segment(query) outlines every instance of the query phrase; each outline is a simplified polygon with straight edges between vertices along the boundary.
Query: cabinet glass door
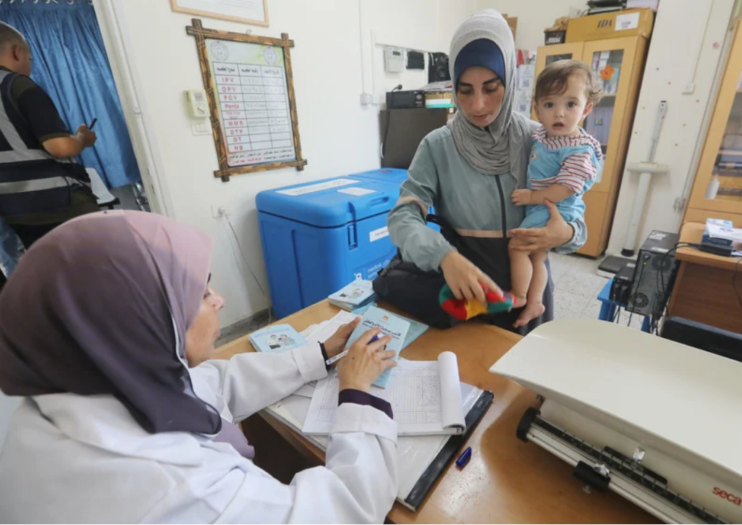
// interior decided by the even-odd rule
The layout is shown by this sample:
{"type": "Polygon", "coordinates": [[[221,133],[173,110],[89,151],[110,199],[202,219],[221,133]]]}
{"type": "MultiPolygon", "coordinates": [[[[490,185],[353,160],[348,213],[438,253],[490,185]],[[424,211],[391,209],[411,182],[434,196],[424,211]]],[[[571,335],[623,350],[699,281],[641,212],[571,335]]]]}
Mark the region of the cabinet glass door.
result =
{"type": "Polygon", "coordinates": [[[623,167],[623,159],[617,159],[620,137],[625,125],[631,125],[626,119],[626,108],[635,50],[635,45],[631,38],[589,42],[585,47],[584,61],[589,65],[602,88],[602,97],[582,124],[585,131],[597,139],[604,155],[603,170],[598,177],[591,191],[609,191],[614,177],[619,177],[623,167]]]}
{"type": "Polygon", "coordinates": [[[547,65],[560,60],[569,60],[571,59],[582,60],[584,47],[584,42],[573,43],[544,46],[539,47],[537,51],[537,63],[536,74],[540,73],[547,65]]]}
{"type": "MultiPolygon", "coordinates": [[[[575,43],[559,44],[539,47],[537,51],[536,70],[536,78],[546,66],[560,60],[582,60],[585,44],[582,42],[575,43]]],[[[534,110],[531,115],[532,120],[537,120],[534,110]]],[[[534,90],[535,88],[535,78],[534,80],[534,90]]]]}
{"type": "Polygon", "coordinates": [[[711,180],[708,182],[704,196],[707,199],[736,202],[742,202],[742,73],[739,78],[732,97],[732,106],[725,126],[721,143],[713,166],[711,180]]]}
{"type": "Polygon", "coordinates": [[[574,59],[572,53],[564,53],[562,54],[548,55],[545,60],[546,66],[558,61],[565,60],[569,60],[574,59]]]}
{"type": "Polygon", "coordinates": [[[584,124],[585,130],[599,141],[604,155],[606,155],[610,137],[611,125],[616,106],[616,98],[619,80],[622,72],[623,50],[611,50],[609,51],[600,51],[593,53],[590,66],[602,86],[603,96],[585,120],[584,124]]]}
{"type": "Polygon", "coordinates": [[[742,213],[742,37],[738,26],[719,92],[693,189],[690,206],[694,208],[737,213],[742,213]]]}

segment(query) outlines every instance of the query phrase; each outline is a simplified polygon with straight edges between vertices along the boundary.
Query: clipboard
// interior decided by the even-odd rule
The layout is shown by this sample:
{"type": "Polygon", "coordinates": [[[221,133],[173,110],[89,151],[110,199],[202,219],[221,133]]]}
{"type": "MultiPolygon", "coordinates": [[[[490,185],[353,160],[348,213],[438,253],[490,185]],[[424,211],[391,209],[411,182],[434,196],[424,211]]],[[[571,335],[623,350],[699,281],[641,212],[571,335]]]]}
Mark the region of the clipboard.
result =
{"type": "Polygon", "coordinates": [[[412,511],[417,510],[434,484],[453,460],[491,405],[495,396],[489,391],[483,391],[474,405],[467,414],[466,419],[467,431],[463,434],[450,437],[423,474],[418,480],[409,494],[403,501],[397,500],[412,511]]]}

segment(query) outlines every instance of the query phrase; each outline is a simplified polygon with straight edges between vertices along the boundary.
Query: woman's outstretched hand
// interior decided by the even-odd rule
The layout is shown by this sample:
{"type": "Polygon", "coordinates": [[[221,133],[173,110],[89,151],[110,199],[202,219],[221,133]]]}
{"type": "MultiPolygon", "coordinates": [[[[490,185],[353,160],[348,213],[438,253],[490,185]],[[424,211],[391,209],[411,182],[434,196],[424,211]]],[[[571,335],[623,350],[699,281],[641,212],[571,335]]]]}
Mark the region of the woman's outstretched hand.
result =
{"type": "Polygon", "coordinates": [[[444,258],[441,263],[441,267],[446,281],[457,299],[477,300],[485,304],[487,303],[483,286],[490,290],[501,293],[501,289],[488,276],[462,255],[456,251],[451,251],[444,258]]]}

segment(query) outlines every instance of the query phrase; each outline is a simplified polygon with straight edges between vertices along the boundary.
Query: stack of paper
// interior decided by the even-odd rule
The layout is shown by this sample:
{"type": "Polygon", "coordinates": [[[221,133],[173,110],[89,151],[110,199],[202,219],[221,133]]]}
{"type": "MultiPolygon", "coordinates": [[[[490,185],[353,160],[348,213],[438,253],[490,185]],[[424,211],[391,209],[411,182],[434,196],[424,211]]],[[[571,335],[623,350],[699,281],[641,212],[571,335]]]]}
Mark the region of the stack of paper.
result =
{"type": "MultiPolygon", "coordinates": [[[[461,388],[456,357],[452,352],[444,352],[439,355],[438,361],[416,361],[400,360],[390,387],[386,389],[372,387],[371,394],[386,400],[391,404],[395,419],[398,423],[398,435],[416,435],[461,434],[466,431],[465,416],[462,406],[461,388]]],[[[333,424],[338,402],[339,381],[336,373],[332,373],[329,377],[318,382],[302,430],[306,434],[329,434],[333,424]]]]}
{"type": "Polygon", "coordinates": [[[356,280],[328,297],[329,302],[334,305],[347,311],[353,311],[371,303],[376,300],[377,296],[373,290],[371,281],[365,280],[356,280]]]}
{"type": "Polygon", "coordinates": [[[290,350],[306,344],[306,339],[288,324],[283,324],[268,327],[257,331],[250,334],[249,339],[255,349],[261,352],[280,352],[290,350]]]}

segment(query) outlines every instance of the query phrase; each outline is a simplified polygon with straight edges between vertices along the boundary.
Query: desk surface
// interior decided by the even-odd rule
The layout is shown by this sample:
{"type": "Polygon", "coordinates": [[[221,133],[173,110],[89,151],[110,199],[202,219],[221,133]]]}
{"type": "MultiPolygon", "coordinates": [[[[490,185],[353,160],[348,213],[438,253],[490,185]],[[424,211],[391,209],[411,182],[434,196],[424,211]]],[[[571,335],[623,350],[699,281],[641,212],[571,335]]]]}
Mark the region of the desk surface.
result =
{"type": "MultiPolygon", "coordinates": [[[[728,257],[720,256],[709,253],[693,248],[685,247],[677,250],[676,254],[676,258],[681,261],[709,266],[734,271],[739,258],[737,257],[728,257]]],[[[697,243],[701,243],[703,234],[705,229],[705,224],[691,222],[683,225],[680,234],[680,242],[697,243]]]]}
{"type": "MultiPolygon", "coordinates": [[[[494,402],[467,442],[473,452],[472,459],[463,471],[450,466],[416,514],[396,503],[388,517],[395,523],[512,522],[551,523],[643,523],[656,522],[655,518],[612,492],[586,494],[582,485],[572,474],[572,467],[534,444],[519,441],[515,434],[517,425],[526,408],[537,404],[535,394],[505,379],[488,372],[490,366],[520,340],[520,336],[485,324],[470,322],[445,331],[431,329],[401,353],[404,358],[415,360],[435,360],[440,352],[450,350],[457,354],[462,381],[493,392],[494,402]]],[[[300,331],[335,315],[340,310],[324,301],[280,321],[300,331]]],[[[291,444],[323,461],[325,455],[295,432],[276,422],[268,420],[291,444]]],[[[228,358],[235,354],[253,350],[247,336],[219,348],[216,358],[228,358]]]]}

